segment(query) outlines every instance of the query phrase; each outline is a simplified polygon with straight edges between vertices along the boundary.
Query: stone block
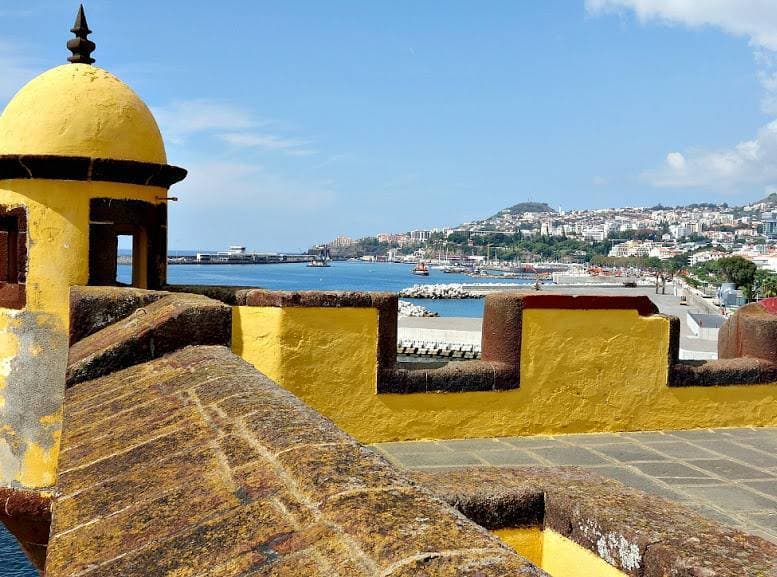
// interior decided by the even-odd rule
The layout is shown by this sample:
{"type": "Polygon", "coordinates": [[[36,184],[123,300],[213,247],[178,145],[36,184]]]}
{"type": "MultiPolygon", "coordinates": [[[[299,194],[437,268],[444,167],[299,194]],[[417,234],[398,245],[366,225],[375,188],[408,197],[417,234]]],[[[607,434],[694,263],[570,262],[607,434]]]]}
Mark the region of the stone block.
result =
{"type": "Polygon", "coordinates": [[[130,315],[139,308],[146,306],[169,294],[161,291],[152,291],[128,287],[92,286],[76,286],[71,288],[70,295],[70,345],[130,315]]]}
{"type": "Polygon", "coordinates": [[[724,322],[719,332],[718,341],[718,358],[725,359],[743,357],[757,358],[777,363],[777,298],[771,298],[743,306],[724,322]]]}
{"type": "Polygon", "coordinates": [[[175,294],[166,296],[136,311],[127,317],[104,328],[77,342],[71,347],[68,360],[67,381],[69,385],[96,378],[124,368],[150,360],[190,345],[231,345],[231,308],[219,302],[197,295],[175,294]]]}

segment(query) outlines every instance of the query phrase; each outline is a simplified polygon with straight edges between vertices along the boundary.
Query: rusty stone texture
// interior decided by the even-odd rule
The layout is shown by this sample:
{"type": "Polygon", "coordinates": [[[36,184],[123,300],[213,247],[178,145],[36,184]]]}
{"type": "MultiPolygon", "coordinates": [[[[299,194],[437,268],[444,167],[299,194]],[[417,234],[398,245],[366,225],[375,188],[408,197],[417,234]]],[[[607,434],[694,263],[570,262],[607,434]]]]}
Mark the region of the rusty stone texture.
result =
{"type": "Polygon", "coordinates": [[[166,285],[162,287],[164,291],[182,293],[199,294],[232,306],[240,306],[245,305],[246,295],[250,290],[256,290],[256,287],[244,286],[212,285],[166,285]]]}
{"type": "Polygon", "coordinates": [[[349,307],[378,308],[382,301],[397,299],[396,295],[388,293],[381,293],[346,291],[275,291],[260,289],[256,289],[248,292],[245,299],[245,305],[250,306],[275,307],[325,307],[330,308],[349,307]]]}
{"type": "Polygon", "coordinates": [[[170,294],[135,311],[124,319],[109,325],[74,344],[69,351],[67,375],[67,384],[71,386],[77,383],[102,376],[123,368],[149,360],[192,344],[211,345],[216,344],[229,346],[231,342],[231,307],[199,295],[183,294],[170,294]]]}
{"type": "Polygon", "coordinates": [[[761,303],[751,303],[740,308],[728,319],[724,322],[719,332],[718,341],[718,359],[724,359],[742,357],[757,358],[777,363],[777,316],[761,303]]]}
{"type": "Polygon", "coordinates": [[[571,467],[551,468],[532,467],[510,468],[493,468],[489,467],[413,473],[411,478],[428,488],[472,519],[492,529],[535,525],[539,522],[590,550],[633,577],[773,577],[777,576],[777,545],[763,539],[723,526],[680,505],[628,488],[613,480],[571,467]]]}
{"type": "Polygon", "coordinates": [[[295,576],[462,575],[485,577],[520,574],[545,575],[482,528],[409,479],[381,457],[364,448],[326,419],[221,346],[193,346],[71,387],[66,391],[63,437],[46,572],[49,577],[77,576],[216,575],[226,577],[241,575],[295,576]]]}
{"type": "Polygon", "coordinates": [[[146,306],[166,296],[165,292],[131,288],[84,286],[76,286],[71,288],[70,295],[70,341],[71,345],[96,332],[114,323],[127,317],[139,308],[146,306]]]}
{"type": "Polygon", "coordinates": [[[378,383],[378,393],[456,392],[506,390],[518,387],[520,377],[518,365],[478,360],[449,362],[439,367],[429,368],[407,368],[399,367],[381,371],[378,383]]]}
{"type": "Polygon", "coordinates": [[[766,360],[755,358],[742,357],[700,361],[679,361],[670,366],[669,386],[673,387],[694,386],[715,386],[767,384],[777,382],[777,364],[766,360]]]}
{"type": "Polygon", "coordinates": [[[0,520],[17,539],[21,547],[32,563],[40,570],[44,568],[51,516],[51,497],[43,493],[4,487],[0,487],[0,520]]]}

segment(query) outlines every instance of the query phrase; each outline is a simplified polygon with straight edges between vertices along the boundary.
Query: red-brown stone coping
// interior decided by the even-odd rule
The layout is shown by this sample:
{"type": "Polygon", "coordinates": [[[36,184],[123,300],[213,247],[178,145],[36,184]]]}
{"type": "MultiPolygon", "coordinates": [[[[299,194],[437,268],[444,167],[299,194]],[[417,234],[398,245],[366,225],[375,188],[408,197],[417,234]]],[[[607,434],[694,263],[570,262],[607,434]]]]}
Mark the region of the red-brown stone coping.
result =
{"type": "Polygon", "coordinates": [[[16,537],[25,553],[36,567],[40,570],[44,568],[51,518],[51,496],[42,493],[6,487],[0,487],[0,520],[12,534],[16,537]]]}
{"type": "MultiPolygon", "coordinates": [[[[449,362],[435,368],[411,368],[397,364],[397,295],[389,293],[334,291],[278,291],[248,287],[193,285],[169,285],[164,287],[166,292],[104,287],[74,288],[71,299],[74,313],[71,318],[71,340],[75,341],[105,325],[105,319],[119,319],[128,315],[132,308],[171,293],[195,293],[235,306],[310,307],[342,308],[353,307],[375,308],[378,312],[377,393],[401,393],[487,391],[506,390],[520,387],[520,358],[523,309],[597,310],[634,310],[642,316],[658,315],[658,309],[647,296],[612,296],[537,294],[533,292],[510,292],[490,294],[486,297],[482,333],[482,354],[479,360],[449,362]]],[[[679,359],[680,326],[678,318],[661,315],[669,320],[668,377],[667,385],[671,387],[763,384],[776,382],[777,363],[764,358],[762,351],[777,351],[774,338],[756,337],[764,331],[756,328],[752,346],[744,352],[722,345],[723,355],[730,357],[715,361],[685,361],[679,359]]],[[[746,323],[763,319],[777,324],[777,318],[759,304],[745,306],[734,320],[728,321],[720,331],[740,334],[746,323]]]]}
{"type": "Polygon", "coordinates": [[[632,577],[777,577],[777,545],[763,539],[722,525],[675,503],[628,488],[615,481],[572,467],[551,468],[531,467],[500,468],[488,467],[412,473],[412,478],[432,490],[471,519],[490,529],[541,526],[551,529],[591,551],[632,577]]]}

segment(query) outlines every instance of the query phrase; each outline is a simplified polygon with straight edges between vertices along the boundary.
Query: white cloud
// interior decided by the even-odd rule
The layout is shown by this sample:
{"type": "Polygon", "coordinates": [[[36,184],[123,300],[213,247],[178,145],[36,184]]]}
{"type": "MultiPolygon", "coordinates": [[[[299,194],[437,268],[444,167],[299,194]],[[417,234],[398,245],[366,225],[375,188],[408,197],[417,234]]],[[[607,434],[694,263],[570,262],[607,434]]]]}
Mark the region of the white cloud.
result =
{"type": "Polygon", "coordinates": [[[186,179],[176,186],[175,192],[185,202],[208,207],[225,207],[227,212],[233,211],[235,206],[240,206],[251,211],[260,211],[272,218],[266,211],[280,208],[287,209],[291,206],[301,212],[315,212],[333,201],[335,196],[330,183],[326,181],[297,179],[269,170],[260,164],[235,161],[206,161],[186,163],[189,173],[186,179]]]}
{"type": "Polygon", "coordinates": [[[679,171],[685,169],[685,158],[682,153],[676,152],[670,152],[666,158],[666,163],[671,169],[679,171]]]}
{"type": "MultiPolygon", "coordinates": [[[[642,22],[655,21],[692,27],[713,26],[737,36],[747,37],[753,49],[758,79],[764,91],[761,102],[762,111],[770,115],[777,115],[777,2],[771,0],[585,0],[586,9],[592,13],[632,10],[642,22]]],[[[760,128],[756,137],[741,142],[727,149],[712,150],[696,149],[669,152],[662,167],[643,172],[643,178],[658,187],[707,187],[723,190],[746,186],[761,185],[768,186],[777,182],[777,120],[760,128]]]]}
{"type": "Polygon", "coordinates": [[[174,101],[167,106],[152,107],[152,111],[165,137],[175,143],[181,143],[194,134],[201,133],[243,130],[253,128],[261,124],[253,116],[248,110],[230,103],[204,99],[174,101]]]}
{"type": "Polygon", "coordinates": [[[304,156],[315,154],[315,150],[311,149],[309,140],[288,137],[256,130],[268,126],[271,122],[259,119],[247,108],[227,102],[206,99],[177,100],[165,106],[153,107],[153,111],[164,137],[172,144],[181,145],[196,136],[219,140],[243,149],[248,149],[277,152],[293,156],[304,156]]]}
{"type": "Polygon", "coordinates": [[[761,110],[767,114],[777,115],[777,52],[764,49],[756,49],[754,52],[755,59],[758,67],[758,79],[764,91],[761,101],[761,110]]]}
{"type": "Polygon", "coordinates": [[[748,37],[753,45],[777,51],[777,10],[774,0],[586,0],[586,9],[592,13],[630,9],[643,21],[656,20],[687,25],[691,27],[708,26],[715,26],[735,35],[748,37]]]}
{"type": "Polygon", "coordinates": [[[287,138],[270,134],[243,132],[231,132],[220,135],[222,139],[230,144],[241,147],[256,148],[264,150],[282,152],[286,154],[297,156],[304,156],[313,154],[316,152],[309,147],[310,141],[301,139],[287,138]]]}
{"type": "Polygon", "coordinates": [[[643,177],[655,186],[664,187],[706,187],[722,190],[731,189],[744,185],[762,185],[766,186],[777,183],[777,120],[761,128],[754,139],[741,142],[732,148],[712,151],[698,150],[689,150],[684,153],[671,152],[667,155],[664,165],[656,169],[643,172],[643,177]]]}

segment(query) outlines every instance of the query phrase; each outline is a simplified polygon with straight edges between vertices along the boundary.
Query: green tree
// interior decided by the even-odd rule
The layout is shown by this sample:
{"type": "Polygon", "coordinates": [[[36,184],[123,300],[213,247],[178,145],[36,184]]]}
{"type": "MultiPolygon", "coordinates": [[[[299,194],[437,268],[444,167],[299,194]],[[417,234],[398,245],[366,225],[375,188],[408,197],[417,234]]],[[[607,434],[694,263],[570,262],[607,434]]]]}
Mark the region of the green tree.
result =
{"type": "Polygon", "coordinates": [[[728,282],[735,283],[737,287],[749,290],[752,288],[756,276],[757,266],[752,262],[740,256],[723,257],[714,262],[714,267],[721,276],[728,282]]]}

